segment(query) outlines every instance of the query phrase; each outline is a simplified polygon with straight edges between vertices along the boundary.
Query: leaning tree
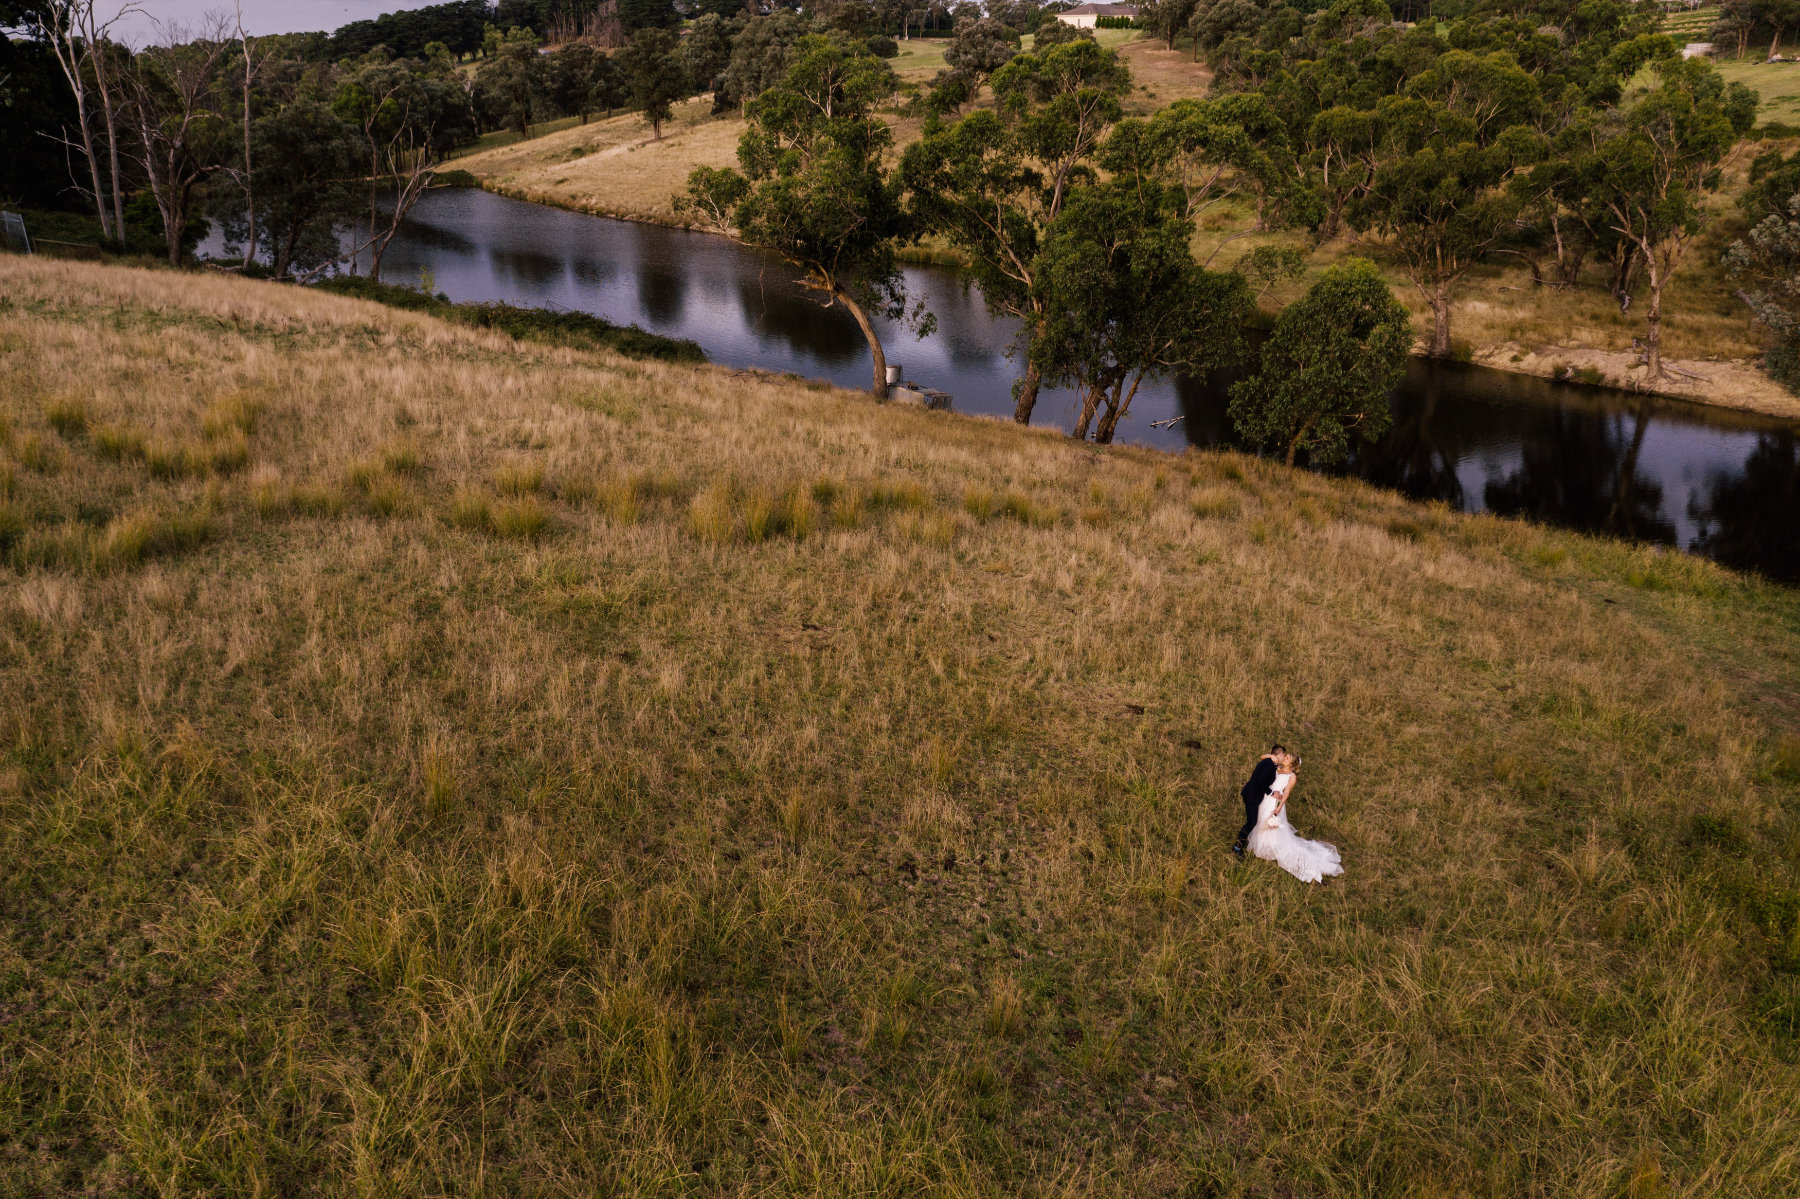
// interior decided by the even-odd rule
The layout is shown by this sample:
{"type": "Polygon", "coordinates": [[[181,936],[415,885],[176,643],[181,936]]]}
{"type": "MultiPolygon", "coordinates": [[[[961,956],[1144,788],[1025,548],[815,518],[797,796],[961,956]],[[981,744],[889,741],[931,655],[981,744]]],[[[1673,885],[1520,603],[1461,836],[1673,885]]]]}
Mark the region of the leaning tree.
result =
{"type": "MultiPolygon", "coordinates": [[[[825,295],[825,305],[842,305],[856,321],[870,347],[873,363],[872,393],[887,396],[886,357],[873,318],[906,316],[906,297],[894,250],[912,235],[913,225],[901,204],[899,181],[884,162],[893,134],[875,114],[876,103],[894,92],[894,77],[889,66],[858,43],[811,34],[796,44],[794,60],[779,84],[765,90],[745,107],[750,124],[739,143],[740,171],[700,167],[692,171],[680,208],[719,228],[735,227],[744,242],[770,249],[805,272],[801,282],[825,295]]],[[[931,319],[916,307],[911,315],[923,332],[931,327],[931,319]]]]}

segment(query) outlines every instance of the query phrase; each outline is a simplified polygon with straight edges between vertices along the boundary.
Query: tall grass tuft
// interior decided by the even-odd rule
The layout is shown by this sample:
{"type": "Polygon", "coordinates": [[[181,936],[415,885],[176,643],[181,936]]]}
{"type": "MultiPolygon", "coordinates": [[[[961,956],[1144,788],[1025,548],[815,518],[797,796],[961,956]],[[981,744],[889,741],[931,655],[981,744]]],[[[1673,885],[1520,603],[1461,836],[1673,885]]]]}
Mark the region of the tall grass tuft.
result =
{"type": "Polygon", "coordinates": [[[493,524],[492,504],[488,497],[478,489],[465,487],[459,490],[452,499],[449,512],[451,522],[458,527],[479,532],[491,531],[493,524]]]}
{"type": "Polygon", "coordinates": [[[417,444],[411,440],[401,439],[389,443],[382,449],[382,461],[384,469],[395,474],[408,475],[418,473],[423,467],[423,457],[417,444]]]}
{"type": "Polygon", "coordinates": [[[536,540],[548,532],[549,511],[537,496],[528,494],[495,505],[492,511],[491,523],[492,531],[500,537],[518,540],[536,540]]]}
{"type": "Polygon", "coordinates": [[[146,448],[146,436],[142,431],[128,424],[105,424],[93,428],[91,438],[95,450],[101,457],[114,460],[140,459],[144,456],[146,448]]]}
{"type": "Polygon", "coordinates": [[[992,490],[984,487],[971,487],[964,490],[962,502],[963,509],[978,521],[985,522],[995,513],[995,498],[992,490]]]}
{"type": "Polygon", "coordinates": [[[1016,978],[1002,974],[994,979],[988,998],[983,1027],[988,1036],[996,1038],[1017,1038],[1024,1032],[1024,1012],[1023,993],[1016,978]]]}
{"type": "Polygon", "coordinates": [[[687,522],[690,532],[701,541],[716,544],[727,543],[736,537],[737,522],[733,501],[732,490],[728,484],[720,482],[711,485],[695,497],[688,507],[687,522]]]}
{"type": "Polygon", "coordinates": [[[211,503],[184,510],[160,514],[141,511],[116,518],[107,525],[93,545],[92,561],[96,570],[135,568],[154,556],[178,553],[195,548],[213,536],[217,526],[211,503]]]}
{"type": "Polygon", "coordinates": [[[63,439],[74,440],[85,435],[88,428],[88,420],[84,404],[79,400],[58,400],[48,405],[46,409],[46,421],[63,439]]]}
{"type": "Polygon", "coordinates": [[[520,497],[537,493],[542,489],[545,477],[543,467],[536,463],[514,462],[503,465],[494,472],[493,483],[496,490],[505,496],[520,497]]]}

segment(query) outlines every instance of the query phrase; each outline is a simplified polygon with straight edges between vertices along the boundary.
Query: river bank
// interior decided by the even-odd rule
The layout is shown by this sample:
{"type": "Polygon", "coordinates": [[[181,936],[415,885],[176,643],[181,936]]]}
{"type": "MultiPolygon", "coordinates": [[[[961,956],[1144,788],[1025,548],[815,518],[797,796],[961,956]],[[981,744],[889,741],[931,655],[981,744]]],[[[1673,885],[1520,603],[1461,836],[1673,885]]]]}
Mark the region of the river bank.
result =
{"type": "MultiPolygon", "coordinates": [[[[593,156],[615,165],[624,155],[633,155],[627,181],[612,180],[609,169],[586,173],[571,170],[580,163],[572,160],[558,166],[504,155],[520,147],[506,147],[457,164],[479,178],[484,189],[509,198],[590,215],[706,233],[674,212],[672,197],[691,164],[729,165],[733,160],[738,121],[707,117],[665,137],[665,145],[614,139],[614,131],[563,131],[575,145],[609,143],[593,156]]],[[[1472,343],[1468,361],[1495,370],[1569,382],[1585,381],[1710,406],[1800,421],[1800,398],[1762,372],[1755,358],[1669,357],[1666,362],[1684,375],[1669,374],[1656,383],[1645,380],[1635,350],[1507,339],[1472,343]]],[[[947,266],[961,265],[961,256],[946,247],[927,244],[902,251],[902,261],[947,266]]],[[[1495,301],[1476,285],[1457,307],[1463,325],[1494,311],[1495,301]]],[[[1603,303],[1593,303],[1586,324],[1598,324],[1607,318],[1603,303]]],[[[1405,302],[1413,297],[1403,280],[1395,293],[1405,302]]],[[[1414,354],[1425,357],[1426,340],[1422,332],[1414,354]]],[[[1629,331],[1616,332],[1629,345],[1629,331]]]]}

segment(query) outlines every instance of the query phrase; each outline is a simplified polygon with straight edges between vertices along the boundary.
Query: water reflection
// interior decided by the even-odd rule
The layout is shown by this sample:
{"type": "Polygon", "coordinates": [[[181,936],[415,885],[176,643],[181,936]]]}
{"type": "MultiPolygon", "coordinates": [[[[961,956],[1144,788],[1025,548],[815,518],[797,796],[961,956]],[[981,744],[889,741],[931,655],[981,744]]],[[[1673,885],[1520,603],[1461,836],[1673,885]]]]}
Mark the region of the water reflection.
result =
{"type": "MultiPolygon", "coordinates": [[[[1792,424],[1613,391],[1579,388],[1493,371],[1415,361],[1395,396],[1394,428],[1378,445],[1361,448],[1348,469],[1373,482],[1470,510],[1487,509],[1567,526],[1695,549],[1733,565],[1800,582],[1800,469],[1792,424]]],[[[716,362],[826,378],[853,388],[869,383],[868,351],[852,318],[840,308],[824,308],[781,261],[722,238],[569,213],[469,190],[433,192],[420,203],[387,257],[389,278],[417,279],[424,270],[450,298],[567,307],[699,342],[716,362]]],[[[989,317],[980,298],[948,270],[919,266],[905,270],[908,289],[938,316],[938,332],[921,342],[891,322],[879,322],[890,361],[904,363],[907,377],[954,394],[959,411],[1010,416],[1015,365],[1006,357],[1019,326],[989,317]]],[[[1176,379],[1141,389],[1119,432],[1122,439],[1167,449],[1235,443],[1225,407],[1225,380],[1176,379]]],[[[1045,389],[1034,420],[1067,428],[1078,405],[1067,390],[1045,389]]]]}
{"type": "Polygon", "coordinates": [[[1800,445],[1793,430],[1762,433],[1740,472],[1717,471],[1709,479],[1705,496],[1690,501],[1690,513],[1701,525],[1693,547],[1731,566],[1761,571],[1775,578],[1800,581],[1800,445]]]}

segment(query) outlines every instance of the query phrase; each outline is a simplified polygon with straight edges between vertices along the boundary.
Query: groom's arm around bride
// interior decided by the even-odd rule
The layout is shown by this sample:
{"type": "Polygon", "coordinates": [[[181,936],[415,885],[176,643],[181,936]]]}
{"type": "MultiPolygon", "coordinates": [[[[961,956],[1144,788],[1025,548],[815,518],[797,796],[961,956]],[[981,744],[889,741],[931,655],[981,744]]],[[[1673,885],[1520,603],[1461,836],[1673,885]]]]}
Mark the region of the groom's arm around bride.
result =
{"type": "Polygon", "coordinates": [[[1255,824],[1260,803],[1274,783],[1278,772],[1274,756],[1285,751],[1283,745],[1275,744],[1257,763],[1249,780],[1242,789],[1241,794],[1245,807],[1245,820],[1232,848],[1233,852],[1239,856],[1244,854],[1250,833],[1255,824]]]}

